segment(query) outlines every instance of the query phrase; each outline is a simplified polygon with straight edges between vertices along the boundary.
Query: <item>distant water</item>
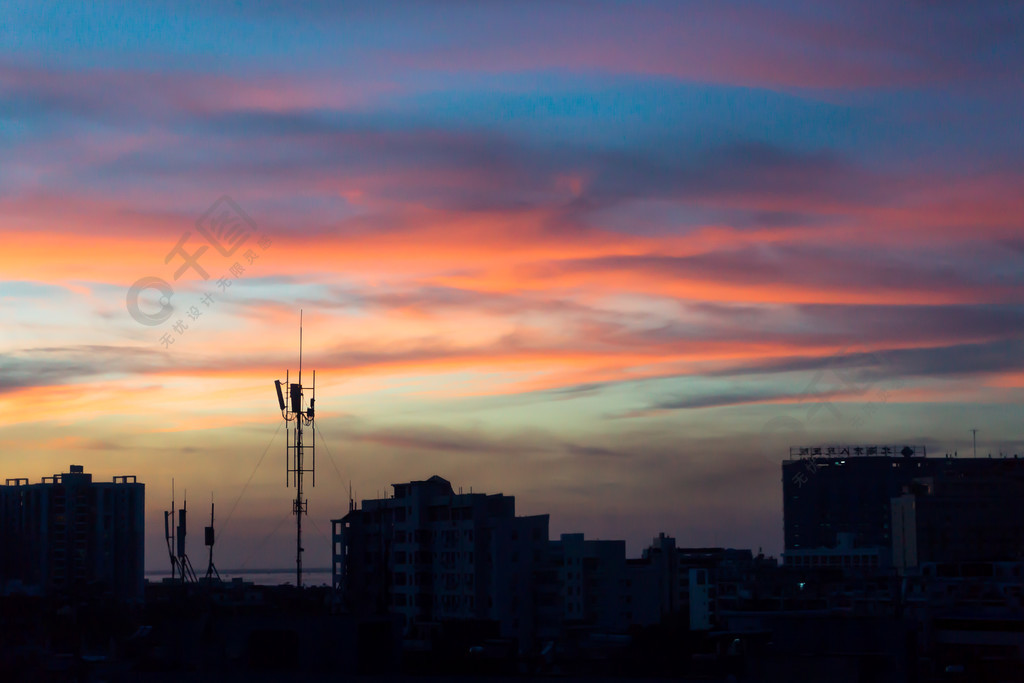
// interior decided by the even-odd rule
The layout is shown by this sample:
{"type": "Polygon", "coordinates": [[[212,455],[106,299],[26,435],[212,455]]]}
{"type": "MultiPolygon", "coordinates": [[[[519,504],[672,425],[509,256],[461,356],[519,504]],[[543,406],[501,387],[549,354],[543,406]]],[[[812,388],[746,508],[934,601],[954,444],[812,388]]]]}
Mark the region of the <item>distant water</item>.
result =
{"type": "MultiPolygon", "coordinates": [[[[227,581],[233,578],[239,578],[261,585],[268,585],[295,584],[295,569],[277,568],[275,569],[241,569],[219,570],[220,575],[223,580],[227,581]]],[[[331,586],[332,576],[330,569],[318,568],[312,568],[303,572],[303,586],[331,586]]],[[[159,582],[171,574],[165,570],[152,570],[146,572],[145,578],[152,582],[159,582]]],[[[197,575],[201,577],[205,575],[205,569],[202,573],[197,570],[197,575]]]]}

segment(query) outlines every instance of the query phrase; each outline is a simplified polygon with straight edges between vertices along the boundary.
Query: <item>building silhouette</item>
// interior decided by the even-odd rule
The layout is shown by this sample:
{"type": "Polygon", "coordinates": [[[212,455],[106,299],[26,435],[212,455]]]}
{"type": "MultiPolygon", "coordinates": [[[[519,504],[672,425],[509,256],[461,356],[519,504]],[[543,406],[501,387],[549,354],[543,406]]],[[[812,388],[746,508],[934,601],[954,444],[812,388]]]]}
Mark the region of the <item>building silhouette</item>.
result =
{"type": "Polygon", "coordinates": [[[856,570],[862,568],[887,570],[893,563],[892,501],[900,497],[915,480],[932,477],[950,481],[957,478],[971,480],[992,475],[1009,460],[985,458],[926,458],[922,447],[839,447],[791,448],[790,458],[782,463],[784,520],[785,564],[808,567],[831,566],[856,570]]]}
{"type": "Polygon", "coordinates": [[[144,485],[133,476],[117,476],[110,482],[95,482],[82,466],[71,465],[69,472],[42,478],[40,483],[30,484],[27,479],[7,479],[0,491],[0,573],[5,594],[20,591],[56,597],[110,596],[125,601],[141,601],[143,597],[144,553],[144,485]]]}
{"type": "Polygon", "coordinates": [[[560,620],[567,625],[582,625],[593,626],[606,631],[621,631],[627,623],[626,582],[626,571],[625,542],[621,540],[586,540],[583,533],[561,534],[560,539],[549,544],[549,557],[554,561],[559,573],[559,591],[563,608],[560,620]]]}
{"type": "Polygon", "coordinates": [[[521,652],[538,651],[547,642],[576,642],[596,634],[624,634],[636,626],[655,626],[673,618],[693,630],[708,630],[717,622],[720,605],[731,606],[739,599],[757,564],[750,550],[677,547],[674,539],[661,533],[639,558],[627,559],[625,541],[586,539],[582,533],[568,533],[549,541],[547,515],[516,517],[513,496],[455,492],[448,480],[435,476],[427,480],[393,485],[393,497],[366,500],[332,523],[333,582],[344,608],[359,615],[399,614],[406,645],[426,647],[454,624],[478,624],[479,632],[517,641],[521,652]]]}
{"type": "Polygon", "coordinates": [[[427,480],[393,485],[394,497],[363,501],[361,507],[332,522],[332,562],[333,582],[347,608],[359,614],[395,613],[400,617],[404,636],[410,641],[429,642],[445,623],[477,621],[495,623],[500,637],[518,640],[524,646],[533,641],[537,632],[535,591],[540,582],[538,575],[544,565],[548,538],[548,515],[516,517],[514,496],[456,493],[448,481],[435,475],[427,480]]]}
{"type": "Polygon", "coordinates": [[[990,562],[1024,561],[1024,462],[1017,459],[986,460],[982,469],[945,468],[931,476],[914,479],[905,489],[905,493],[892,500],[892,533],[893,564],[903,573],[927,563],[990,562]]]}

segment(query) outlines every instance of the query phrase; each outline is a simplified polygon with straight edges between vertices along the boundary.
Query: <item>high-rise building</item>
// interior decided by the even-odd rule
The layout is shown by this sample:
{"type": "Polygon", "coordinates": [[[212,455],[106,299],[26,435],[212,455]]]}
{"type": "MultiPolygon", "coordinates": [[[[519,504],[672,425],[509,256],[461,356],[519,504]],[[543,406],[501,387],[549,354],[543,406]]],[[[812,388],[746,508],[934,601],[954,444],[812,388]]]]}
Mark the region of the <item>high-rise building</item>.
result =
{"type": "Polygon", "coordinates": [[[129,601],[139,601],[143,598],[144,554],[144,485],[133,476],[115,476],[112,482],[95,482],[82,466],[72,465],[69,472],[42,478],[40,483],[30,484],[27,479],[8,479],[0,489],[0,573],[5,591],[26,590],[52,596],[106,595],[129,601]]]}
{"type": "Polygon", "coordinates": [[[906,492],[892,500],[893,564],[902,572],[926,563],[999,562],[1024,560],[1024,461],[1016,459],[987,460],[991,465],[980,472],[964,472],[954,469],[946,469],[933,476],[918,478],[905,488],[906,492]]]}
{"type": "Polygon", "coordinates": [[[362,613],[394,612],[401,617],[406,638],[419,639],[443,622],[480,620],[496,623],[501,637],[517,639],[523,648],[531,646],[539,628],[536,614],[538,579],[547,559],[548,515],[516,517],[514,496],[456,493],[448,481],[436,475],[427,480],[393,485],[393,497],[365,501],[342,518],[332,521],[334,583],[348,609],[362,613]]]}
{"type": "Polygon", "coordinates": [[[784,537],[786,565],[798,560],[802,566],[815,565],[820,556],[838,567],[861,560],[883,569],[892,565],[892,500],[902,495],[905,488],[918,478],[950,475],[974,477],[992,471],[1002,460],[986,458],[926,458],[922,446],[866,447],[836,446],[792,449],[790,458],[782,463],[784,510],[784,537]],[[814,552],[820,549],[840,549],[840,540],[849,552],[825,554],[814,552]]]}

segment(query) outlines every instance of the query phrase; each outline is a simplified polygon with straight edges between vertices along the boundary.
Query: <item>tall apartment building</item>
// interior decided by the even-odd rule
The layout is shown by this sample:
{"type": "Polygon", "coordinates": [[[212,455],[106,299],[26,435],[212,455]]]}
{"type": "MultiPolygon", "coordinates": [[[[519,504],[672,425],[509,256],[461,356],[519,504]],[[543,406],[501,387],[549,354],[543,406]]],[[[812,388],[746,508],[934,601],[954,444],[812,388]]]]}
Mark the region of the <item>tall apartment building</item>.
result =
{"type": "Polygon", "coordinates": [[[144,555],[144,484],[137,483],[134,476],[116,476],[112,482],[95,482],[82,466],[71,465],[69,472],[42,478],[40,483],[30,484],[27,479],[8,479],[0,489],[0,575],[4,591],[25,590],[51,596],[108,595],[122,600],[141,601],[143,597],[144,555]]]}
{"type": "Polygon", "coordinates": [[[456,493],[448,481],[436,475],[427,480],[393,485],[393,497],[363,501],[343,518],[332,521],[332,559],[334,584],[348,608],[359,613],[393,612],[401,616],[406,638],[423,638],[441,622],[478,620],[496,623],[502,637],[517,639],[524,650],[532,645],[538,633],[537,597],[548,548],[548,515],[516,517],[514,496],[456,493]]]}

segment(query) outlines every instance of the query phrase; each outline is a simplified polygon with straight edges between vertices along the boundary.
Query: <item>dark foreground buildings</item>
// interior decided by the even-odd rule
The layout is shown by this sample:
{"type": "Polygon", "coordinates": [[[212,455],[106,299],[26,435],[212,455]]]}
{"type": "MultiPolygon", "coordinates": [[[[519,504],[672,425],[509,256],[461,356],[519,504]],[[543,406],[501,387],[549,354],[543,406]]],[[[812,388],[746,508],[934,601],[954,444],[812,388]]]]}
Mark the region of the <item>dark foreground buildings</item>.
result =
{"type": "Polygon", "coordinates": [[[627,558],[623,540],[593,540],[576,533],[549,540],[547,515],[517,517],[512,496],[464,493],[440,477],[394,485],[394,495],[355,506],[333,524],[333,587],[299,589],[210,580],[147,583],[144,605],[130,602],[131,586],[141,578],[141,485],[121,476],[111,483],[95,483],[79,467],[35,485],[14,480],[2,489],[0,520],[4,596],[0,596],[0,671],[43,671],[56,662],[103,663],[105,679],[115,672],[210,672],[218,676],[366,673],[533,673],[591,678],[656,676],[690,680],[877,682],[920,681],[1024,681],[1024,460],[927,458],[914,454],[824,447],[795,455],[782,465],[787,546],[784,565],[747,550],[678,547],[672,537],[660,534],[638,558],[627,558]],[[123,558],[138,530],[137,557],[131,576],[120,576],[110,557],[123,558]],[[96,599],[106,591],[130,600],[96,599]]]}
{"type": "Polygon", "coordinates": [[[134,476],[117,476],[110,482],[96,482],[81,466],[71,465],[69,472],[42,478],[40,483],[30,484],[27,479],[8,479],[0,489],[0,593],[20,592],[51,597],[79,597],[103,595],[126,601],[142,602],[144,581],[144,484],[137,483],[134,476]]]}
{"type": "Polygon", "coordinates": [[[752,575],[756,566],[770,562],[748,552],[718,548],[677,548],[674,539],[661,533],[639,559],[626,559],[625,541],[585,539],[583,534],[563,534],[558,540],[549,540],[548,515],[516,517],[514,496],[456,492],[448,481],[436,475],[427,480],[394,485],[394,497],[363,501],[359,509],[353,506],[345,517],[333,521],[333,581],[344,609],[361,615],[397,614],[407,647],[426,647],[454,623],[473,624],[494,637],[514,641],[519,652],[539,651],[545,643],[562,642],[593,633],[624,634],[632,627],[657,625],[667,618],[681,618],[694,630],[710,630],[719,607],[737,594],[737,584],[752,575]]]}
{"type": "Polygon", "coordinates": [[[927,458],[920,447],[835,447],[796,449],[782,465],[786,547],[783,565],[748,550],[677,547],[673,538],[660,534],[639,558],[627,558],[624,541],[587,539],[579,533],[548,540],[548,516],[516,517],[513,497],[458,492],[442,477],[394,485],[393,497],[364,501],[333,523],[333,575],[338,604],[353,616],[396,615],[405,653],[442,650],[457,659],[469,652],[504,652],[520,662],[520,671],[598,675],[623,672],[758,681],[866,681],[1024,681],[1024,460],[927,458]]]}

